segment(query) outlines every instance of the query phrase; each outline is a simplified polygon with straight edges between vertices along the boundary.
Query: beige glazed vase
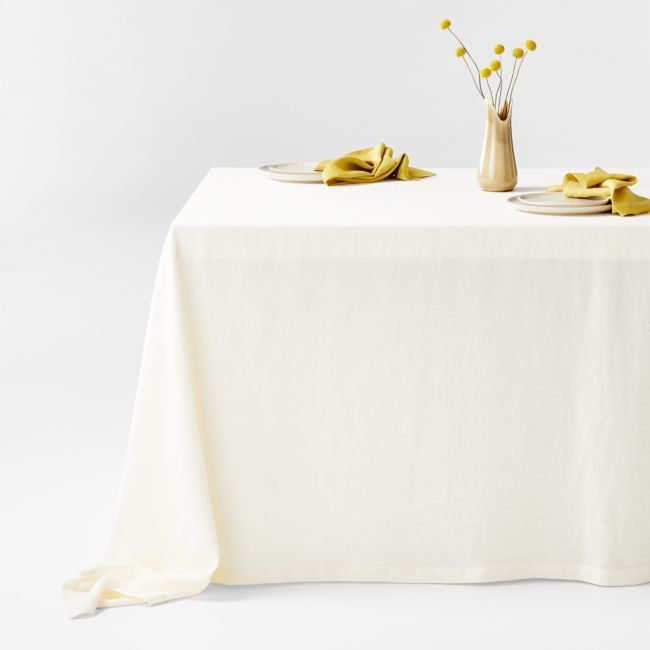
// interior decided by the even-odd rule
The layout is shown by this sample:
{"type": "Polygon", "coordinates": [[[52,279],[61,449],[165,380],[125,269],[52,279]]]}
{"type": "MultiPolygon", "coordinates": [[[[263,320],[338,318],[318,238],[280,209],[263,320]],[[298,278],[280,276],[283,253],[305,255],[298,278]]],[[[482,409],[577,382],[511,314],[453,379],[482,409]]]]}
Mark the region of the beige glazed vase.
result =
{"type": "Polygon", "coordinates": [[[487,115],[482,154],[477,176],[479,186],[485,191],[511,191],[517,183],[517,170],[513,146],[511,122],[512,112],[511,105],[506,119],[502,120],[489,100],[485,100],[487,115]]]}

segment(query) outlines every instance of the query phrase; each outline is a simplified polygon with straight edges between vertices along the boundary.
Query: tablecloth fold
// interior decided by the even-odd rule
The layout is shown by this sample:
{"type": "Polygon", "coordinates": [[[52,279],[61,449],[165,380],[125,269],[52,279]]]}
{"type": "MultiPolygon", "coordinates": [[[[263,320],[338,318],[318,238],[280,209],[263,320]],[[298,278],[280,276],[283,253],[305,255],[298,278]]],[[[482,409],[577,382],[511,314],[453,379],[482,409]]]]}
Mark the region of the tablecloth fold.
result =
{"type": "Polygon", "coordinates": [[[205,464],[204,433],[201,420],[201,383],[193,341],[191,307],[182,268],[176,256],[173,232],[170,231],[163,249],[152,300],[117,515],[112,539],[104,563],[66,582],[63,587],[66,612],[70,617],[93,613],[97,607],[143,603],[151,604],[196,594],[207,586],[218,564],[219,553],[210,492],[210,476],[205,464]]]}

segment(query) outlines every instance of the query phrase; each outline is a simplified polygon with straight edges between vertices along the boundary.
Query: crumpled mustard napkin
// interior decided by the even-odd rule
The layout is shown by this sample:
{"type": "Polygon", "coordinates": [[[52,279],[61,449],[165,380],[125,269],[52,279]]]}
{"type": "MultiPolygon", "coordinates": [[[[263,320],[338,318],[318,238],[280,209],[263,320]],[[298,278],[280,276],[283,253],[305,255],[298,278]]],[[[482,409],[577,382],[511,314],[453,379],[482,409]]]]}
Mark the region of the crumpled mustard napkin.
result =
{"type": "Polygon", "coordinates": [[[627,187],[636,183],[637,179],[634,175],[609,173],[597,166],[593,171],[586,173],[566,173],[561,185],[555,185],[548,188],[549,191],[562,192],[567,196],[577,198],[610,198],[612,203],[612,213],[622,216],[635,215],[650,212],[650,199],[634,193],[627,187]]]}
{"type": "Polygon", "coordinates": [[[322,171],[322,181],[328,185],[333,185],[347,183],[366,183],[380,181],[393,176],[400,180],[414,180],[436,175],[430,171],[409,167],[408,156],[404,153],[393,159],[393,149],[380,142],[376,147],[351,152],[335,160],[324,160],[316,166],[315,171],[322,171]]]}

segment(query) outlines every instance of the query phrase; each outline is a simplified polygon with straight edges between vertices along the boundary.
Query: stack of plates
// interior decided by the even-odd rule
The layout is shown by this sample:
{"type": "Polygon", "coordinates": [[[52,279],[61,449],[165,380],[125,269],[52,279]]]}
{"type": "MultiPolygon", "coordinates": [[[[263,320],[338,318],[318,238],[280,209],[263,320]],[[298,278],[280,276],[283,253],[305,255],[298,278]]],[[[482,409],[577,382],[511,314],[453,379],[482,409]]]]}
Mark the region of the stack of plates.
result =
{"type": "Polygon", "coordinates": [[[580,215],[611,212],[610,198],[570,198],[559,192],[541,192],[516,195],[507,200],[517,209],[522,211],[543,214],[580,215]]]}

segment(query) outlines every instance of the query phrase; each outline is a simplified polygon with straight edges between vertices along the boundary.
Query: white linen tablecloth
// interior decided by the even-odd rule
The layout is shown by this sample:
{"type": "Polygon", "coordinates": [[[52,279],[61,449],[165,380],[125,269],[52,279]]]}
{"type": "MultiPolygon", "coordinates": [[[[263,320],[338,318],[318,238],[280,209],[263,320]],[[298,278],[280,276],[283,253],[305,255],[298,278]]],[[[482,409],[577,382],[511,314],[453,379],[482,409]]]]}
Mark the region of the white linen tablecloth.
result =
{"type": "MultiPolygon", "coordinates": [[[[156,278],[116,525],[105,563],[66,583],[64,590],[69,615],[126,603],[154,603],[199,592],[211,582],[230,584],[297,581],[387,581],[472,582],[529,578],[577,579],[610,586],[650,581],[650,217],[559,217],[516,213],[505,202],[506,195],[480,192],[472,170],[442,170],[437,177],[417,182],[333,187],[276,183],[252,169],[212,169],[171,226],[156,278]]],[[[522,185],[543,186],[561,180],[562,170],[522,171],[522,185]]],[[[641,179],[650,179],[650,170],[636,170],[641,179]]]]}

